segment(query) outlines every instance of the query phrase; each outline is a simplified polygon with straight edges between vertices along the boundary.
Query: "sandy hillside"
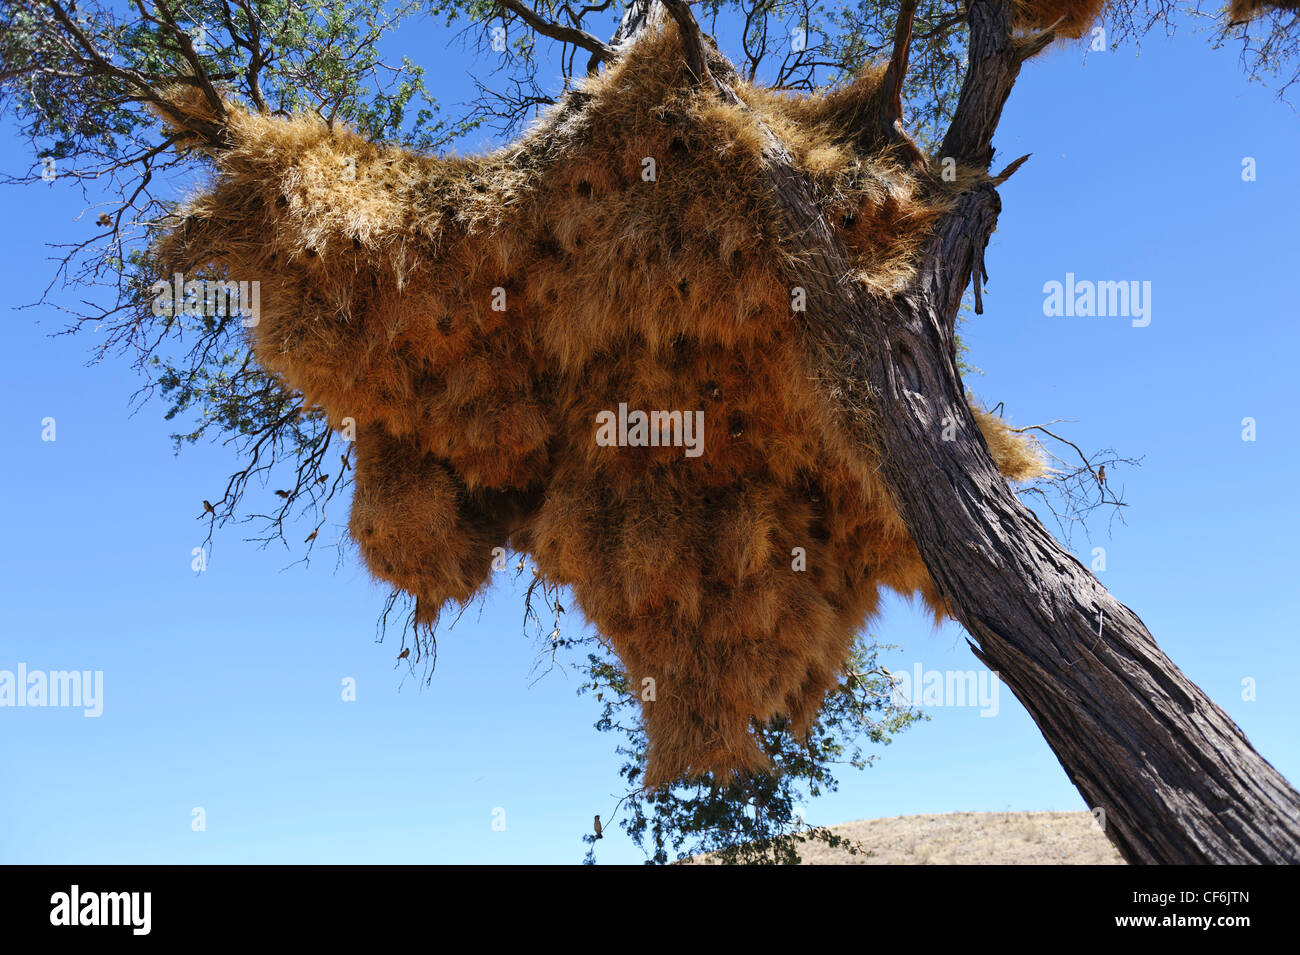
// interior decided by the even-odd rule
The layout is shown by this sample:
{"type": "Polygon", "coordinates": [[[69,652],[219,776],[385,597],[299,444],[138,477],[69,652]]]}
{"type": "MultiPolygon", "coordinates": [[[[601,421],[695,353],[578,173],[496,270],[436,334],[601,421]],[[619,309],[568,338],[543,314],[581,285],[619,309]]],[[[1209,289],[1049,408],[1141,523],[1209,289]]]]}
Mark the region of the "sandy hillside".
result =
{"type": "Polygon", "coordinates": [[[979,812],[907,816],[858,821],[832,827],[835,832],[859,843],[865,851],[857,855],[826,848],[823,842],[805,844],[800,851],[807,864],[1109,864],[1124,864],[1089,813],[1079,812],[979,812]]]}

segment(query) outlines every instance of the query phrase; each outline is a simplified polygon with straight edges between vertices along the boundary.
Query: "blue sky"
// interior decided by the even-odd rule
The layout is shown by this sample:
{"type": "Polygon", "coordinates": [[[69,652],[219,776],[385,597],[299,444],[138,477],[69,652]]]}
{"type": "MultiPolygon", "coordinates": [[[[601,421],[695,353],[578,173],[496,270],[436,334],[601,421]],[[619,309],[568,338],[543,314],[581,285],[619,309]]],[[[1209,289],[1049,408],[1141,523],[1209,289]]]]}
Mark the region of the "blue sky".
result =
{"type": "MultiPolygon", "coordinates": [[[[396,646],[373,641],[383,595],[348,551],[339,565],[321,548],[311,566],[293,565],[297,555],[244,542],[238,527],[220,533],[203,574],[190,570],[203,497],[217,499],[233,461],[221,447],[197,446],[174,456],[160,405],[130,406],[138,381],[118,359],[87,367],[93,336],[50,337],[63,323],[52,308],[8,311],[0,360],[0,505],[7,546],[0,550],[0,668],[103,670],[104,714],[95,720],[67,708],[0,708],[0,862],[578,862],[594,812],[607,819],[602,862],[641,860],[608,817],[620,794],[614,737],[594,732],[595,701],[577,696],[575,671],[535,679],[536,644],[523,635],[520,591],[504,582],[440,639],[438,669],[427,688],[395,666],[396,646]],[[357,701],[341,701],[341,680],[356,679],[357,701]],[[46,416],[57,419],[57,441],[41,441],[46,416]],[[193,808],[206,811],[206,831],[191,830],[193,808]],[[493,830],[495,809],[505,810],[505,831],[493,830]]],[[[1052,51],[1026,67],[995,140],[1002,162],[1029,151],[1034,156],[1002,190],[1004,210],[989,251],[986,313],[966,327],[972,361],[985,372],[967,382],[989,404],[1002,401],[1015,424],[1062,419],[1076,444],[1144,457],[1143,467],[1116,476],[1127,492],[1127,525],[1072,542],[1087,564],[1096,544],[1108,550],[1102,581],[1140,615],[1169,656],[1237,721],[1258,749],[1292,780],[1300,779],[1300,701],[1293,689],[1300,662],[1294,611],[1300,530],[1291,483],[1300,463],[1292,367],[1300,342],[1294,293],[1300,217],[1300,118],[1265,87],[1245,81],[1233,53],[1186,32],[1085,58],[1077,47],[1052,51]],[[1043,283],[1077,279],[1151,281],[1152,323],[1141,329],[1120,318],[1045,318],[1043,283]],[[1257,441],[1242,441],[1242,418],[1256,418],[1257,441]],[[1242,158],[1256,160],[1257,181],[1242,181],[1242,158]],[[1257,699],[1241,698],[1245,678],[1256,680],[1257,699]]],[[[884,751],[876,767],[844,775],[841,790],[806,807],[812,823],[927,812],[1085,808],[1032,722],[1004,687],[997,717],[983,719],[976,708],[938,708],[884,751]]],[[[87,234],[80,199],[61,184],[0,191],[7,227],[0,235],[3,305],[34,301],[52,273],[46,245],[87,234]]],[[[957,625],[934,629],[922,613],[894,599],[871,631],[902,648],[886,657],[891,669],[977,669],[957,625]]],[[[406,34],[431,70],[430,85],[447,108],[468,97],[469,54],[439,49],[451,33],[433,22],[406,34]]],[[[0,138],[0,169],[17,172],[31,161],[13,136],[0,138]]],[[[347,515],[340,506],[321,537],[339,538],[347,515]]]]}

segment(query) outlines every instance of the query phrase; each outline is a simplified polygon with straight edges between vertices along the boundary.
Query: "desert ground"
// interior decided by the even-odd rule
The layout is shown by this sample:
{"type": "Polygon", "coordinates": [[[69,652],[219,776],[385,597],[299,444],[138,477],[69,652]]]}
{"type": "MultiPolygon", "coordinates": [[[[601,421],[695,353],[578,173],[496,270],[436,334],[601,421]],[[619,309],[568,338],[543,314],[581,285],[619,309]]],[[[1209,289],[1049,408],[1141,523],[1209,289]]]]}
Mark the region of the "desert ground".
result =
{"type": "Polygon", "coordinates": [[[1068,865],[1123,865],[1123,861],[1090,814],[1078,812],[980,812],[916,815],[858,821],[832,827],[835,832],[860,844],[863,851],[856,855],[828,848],[822,843],[807,844],[801,851],[806,864],[871,864],[888,865],[929,864],[1068,865]]]}
{"type": "Polygon", "coordinates": [[[822,841],[803,844],[800,850],[804,863],[822,865],[929,865],[964,864],[1015,865],[1123,865],[1123,861],[1088,812],[973,812],[913,815],[857,821],[829,827],[836,833],[858,844],[860,852],[828,848],[822,841]]]}

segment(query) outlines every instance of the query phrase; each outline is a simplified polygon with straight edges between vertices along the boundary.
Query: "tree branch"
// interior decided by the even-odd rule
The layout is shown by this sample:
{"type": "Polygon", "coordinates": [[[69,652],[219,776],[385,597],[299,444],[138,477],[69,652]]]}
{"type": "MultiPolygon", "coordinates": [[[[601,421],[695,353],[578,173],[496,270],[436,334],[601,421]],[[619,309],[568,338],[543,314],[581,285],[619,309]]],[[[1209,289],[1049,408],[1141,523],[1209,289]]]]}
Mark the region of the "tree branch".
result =
{"type": "Polygon", "coordinates": [[[225,104],[216,90],[198,53],[187,31],[181,28],[170,8],[164,0],[155,0],[155,6],[163,20],[159,21],[148,15],[141,4],[137,4],[144,19],[170,28],[174,40],[178,44],[184,58],[193,72],[192,81],[202,90],[219,124],[225,119],[225,104]]]}
{"type": "Polygon", "coordinates": [[[684,53],[688,66],[697,82],[703,83],[711,81],[703,35],[698,24],[686,0],[660,0],[678,25],[684,53]]]}
{"type": "Polygon", "coordinates": [[[589,72],[594,71],[594,65],[611,61],[616,56],[616,50],[593,35],[578,28],[565,26],[542,17],[519,0],[495,0],[499,5],[517,16],[536,32],[549,38],[585,49],[592,54],[588,67],[589,72]]]}
{"type": "MultiPolygon", "coordinates": [[[[1011,0],[969,0],[968,13],[970,32],[968,67],[957,106],[939,152],[942,158],[988,170],[994,157],[992,139],[1023,62],[1053,39],[1051,28],[1028,41],[1015,41],[1011,28],[1013,13],[1011,0]]],[[[997,178],[981,184],[966,193],[936,228],[936,240],[931,244],[923,274],[928,285],[924,292],[944,321],[945,349],[955,355],[955,322],[967,282],[972,285],[976,314],[982,314],[982,287],[987,275],[983,256],[1002,205],[994,187],[1017,170],[1024,157],[1008,166],[997,178]]]]}
{"type": "MultiPolygon", "coordinates": [[[[226,144],[224,127],[220,122],[210,123],[177,113],[172,105],[156,90],[151,77],[135,69],[117,66],[101,53],[57,0],[46,0],[51,12],[66,34],[60,38],[63,45],[73,47],[69,52],[86,62],[86,76],[108,76],[123,82],[133,91],[133,99],[153,105],[177,126],[198,135],[208,147],[221,148],[226,144]]],[[[207,97],[215,96],[210,79],[203,70],[200,62],[195,77],[176,77],[173,81],[189,83],[203,88],[207,97]]],[[[223,115],[224,106],[219,106],[216,113],[219,117],[223,115]]],[[[184,35],[174,23],[169,26],[184,35]]],[[[155,23],[160,23],[155,18],[148,18],[155,23]]]]}
{"type": "Polygon", "coordinates": [[[1053,35],[1050,29],[1027,43],[1016,44],[1011,31],[1013,15],[1011,0],[970,0],[968,11],[970,34],[968,58],[969,64],[956,110],[941,147],[941,156],[984,169],[989,167],[993,156],[992,139],[1006,101],[1010,94],[1023,61],[1051,41],[1053,35]]]}
{"type": "Polygon", "coordinates": [[[645,32],[652,27],[662,25],[667,15],[667,11],[660,0],[628,0],[619,26],[610,40],[610,45],[621,54],[645,32]]]}
{"type": "Polygon", "coordinates": [[[897,19],[891,57],[882,82],[884,90],[880,109],[879,124],[887,141],[903,149],[911,163],[922,167],[926,165],[925,157],[905,131],[902,116],[902,92],[907,70],[914,19],[919,0],[902,0],[897,19]]]}

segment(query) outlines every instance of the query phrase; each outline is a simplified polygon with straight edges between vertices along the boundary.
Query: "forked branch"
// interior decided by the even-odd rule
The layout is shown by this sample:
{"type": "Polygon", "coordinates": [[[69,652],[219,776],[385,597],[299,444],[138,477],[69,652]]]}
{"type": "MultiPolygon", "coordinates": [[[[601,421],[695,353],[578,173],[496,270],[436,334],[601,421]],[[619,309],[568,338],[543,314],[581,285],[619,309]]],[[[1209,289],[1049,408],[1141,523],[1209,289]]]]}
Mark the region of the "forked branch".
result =
{"type": "Polygon", "coordinates": [[[589,63],[589,72],[601,63],[610,62],[616,55],[615,49],[595,36],[580,28],[568,26],[546,19],[519,0],[497,0],[498,5],[519,17],[530,29],[546,37],[584,49],[593,54],[589,63]]]}
{"type": "Polygon", "coordinates": [[[902,93],[907,70],[915,16],[919,0],[902,0],[897,19],[891,57],[883,79],[883,93],[878,121],[886,140],[902,150],[911,164],[922,167],[926,165],[925,156],[905,131],[903,120],[902,93]]]}

